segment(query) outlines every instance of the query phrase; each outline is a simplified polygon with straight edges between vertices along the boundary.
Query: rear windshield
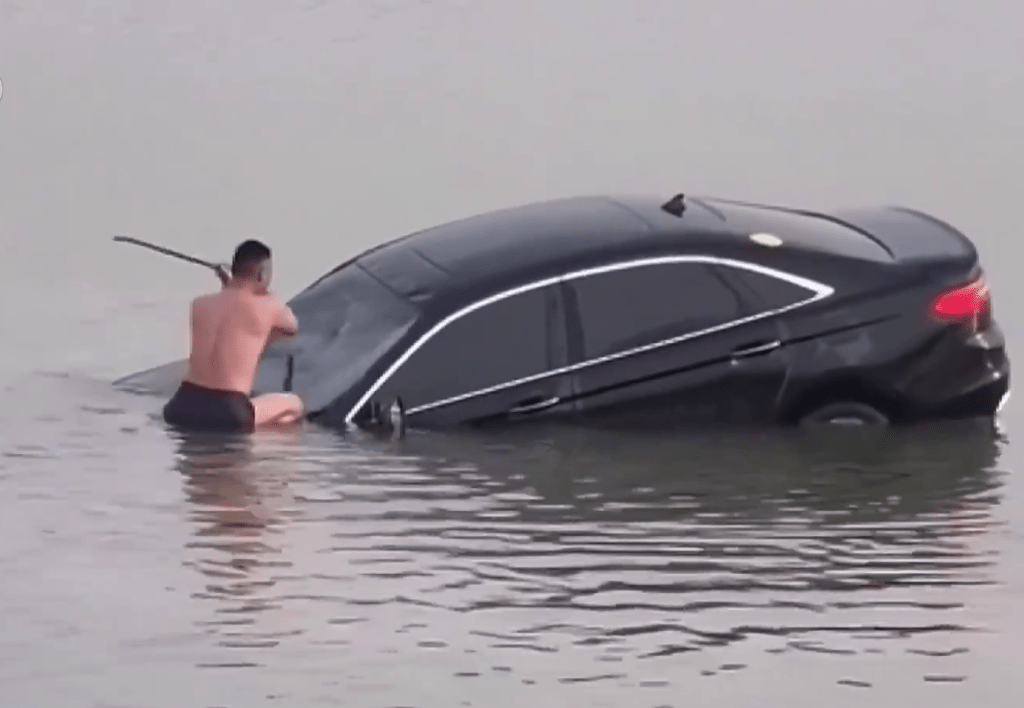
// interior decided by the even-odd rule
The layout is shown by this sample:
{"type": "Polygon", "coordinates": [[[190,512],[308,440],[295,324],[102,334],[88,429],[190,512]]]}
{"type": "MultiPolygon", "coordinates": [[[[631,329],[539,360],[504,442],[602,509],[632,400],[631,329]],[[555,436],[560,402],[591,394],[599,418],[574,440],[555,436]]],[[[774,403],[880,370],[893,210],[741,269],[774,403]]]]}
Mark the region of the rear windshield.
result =
{"type": "Polygon", "coordinates": [[[418,317],[419,311],[413,304],[388,289],[356,263],[350,263],[319,281],[296,296],[290,303],[299,324],[299,333],[296,337],[276,343],[268,349],[260,366],[254,392],[281,391],[286,373],[286,357],[290,352],[294,357],[292,388],[303,400],[307,410],[315,411],[323,408],[354,385],[380,357],[402,337],[418,317]]]}

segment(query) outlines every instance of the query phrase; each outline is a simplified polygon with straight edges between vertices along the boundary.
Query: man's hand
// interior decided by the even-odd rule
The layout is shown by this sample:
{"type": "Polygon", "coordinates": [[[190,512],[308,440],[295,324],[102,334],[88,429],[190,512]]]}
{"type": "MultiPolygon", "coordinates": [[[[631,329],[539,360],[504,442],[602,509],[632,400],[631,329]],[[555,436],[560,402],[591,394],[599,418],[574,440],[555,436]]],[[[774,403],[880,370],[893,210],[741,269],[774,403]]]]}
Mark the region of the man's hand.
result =
{"type": "Polygon", "coordinates": [[[223,286],[227,286],[231,279],[230,270],[227,264],[217,264],[215,268],[215,273],[220,280],[223,286]]]}

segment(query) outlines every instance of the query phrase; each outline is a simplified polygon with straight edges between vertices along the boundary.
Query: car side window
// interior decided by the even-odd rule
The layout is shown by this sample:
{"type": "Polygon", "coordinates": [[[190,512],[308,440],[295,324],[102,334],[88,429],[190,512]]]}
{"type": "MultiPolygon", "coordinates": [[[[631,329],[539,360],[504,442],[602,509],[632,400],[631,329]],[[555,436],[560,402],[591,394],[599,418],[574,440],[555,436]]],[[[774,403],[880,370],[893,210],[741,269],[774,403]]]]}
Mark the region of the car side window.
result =
{"type": "Polygon", "coordinates": [[[611,355],[722,325],[741,318],[746,314],[736,294],[703,262],[669,263],[632,267],[575,278],[569,281],[574,290],[580,313],[584,343],[584,358],[589,359],[611,355]]]}
{"type": "Polygon", "coordinates": [[[767,311],[781,310],[807,300],[814,296],[815,292],[807,288],[777,277],[743,268],[729,266],[722,268],[727,278],[738,280],[759,299],[753,303],[756,313],[767,311]]]}
{"type": "Polygon", "coordinates": [[[408,409],[484,390],[551,370],[549,335],[552,314],[549,290],[536,289],[505,298],[475,310],[451,322],[435,334],[410,356],[384,386],[390,395],[400,395],[408,409]]]}

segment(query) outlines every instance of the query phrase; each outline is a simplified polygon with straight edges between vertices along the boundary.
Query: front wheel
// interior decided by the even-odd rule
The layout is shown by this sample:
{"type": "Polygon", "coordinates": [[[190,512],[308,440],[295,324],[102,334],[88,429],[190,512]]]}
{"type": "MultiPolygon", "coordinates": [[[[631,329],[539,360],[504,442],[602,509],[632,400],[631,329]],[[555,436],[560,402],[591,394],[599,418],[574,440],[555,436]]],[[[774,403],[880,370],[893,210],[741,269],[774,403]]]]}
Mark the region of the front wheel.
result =
{"type": "Polygon", "coordinates": [[[882,412],[867,404],[851,401],[842,401],[827,404],[803,416],[800,421],[800,426],[836,425],[866,427],[887,427],[890,423],[889,418],[882,412]]]}

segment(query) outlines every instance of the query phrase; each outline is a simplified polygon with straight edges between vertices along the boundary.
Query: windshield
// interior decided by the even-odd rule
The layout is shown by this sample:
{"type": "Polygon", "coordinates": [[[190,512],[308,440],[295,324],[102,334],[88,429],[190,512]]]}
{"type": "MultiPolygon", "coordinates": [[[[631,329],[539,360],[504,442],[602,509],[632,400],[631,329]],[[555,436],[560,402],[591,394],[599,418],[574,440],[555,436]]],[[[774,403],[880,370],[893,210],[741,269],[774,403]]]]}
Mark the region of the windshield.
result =
{"type": "Polygon", "coordinates": [[[302,398],[308,412],[322,409],[354,385],[379,358],[405,334],[419,315],[417,308],[384,286],[357,264],[351,263],[326,277],[300,293],[289,303],[299,323],[299,333],[296,337],[278,342],[268,348],[257,372],[254,393],[281,391],[285,380],[287,354],[294,355],[292,390],[302,398]]]}

